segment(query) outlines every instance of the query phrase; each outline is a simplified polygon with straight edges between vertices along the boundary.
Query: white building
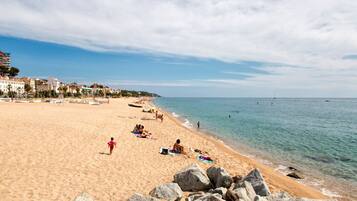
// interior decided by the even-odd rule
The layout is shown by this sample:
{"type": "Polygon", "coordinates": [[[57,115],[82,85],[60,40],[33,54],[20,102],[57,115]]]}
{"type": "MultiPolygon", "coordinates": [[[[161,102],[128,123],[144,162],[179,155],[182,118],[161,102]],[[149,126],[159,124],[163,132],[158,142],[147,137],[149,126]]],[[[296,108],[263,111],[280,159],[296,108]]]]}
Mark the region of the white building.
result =
{"type": "Polygon", "coordinates": [[[19,94],[23,94],[25,92],[24,88],[25,82],[22,81],[17,79],[12,79],[8,77],[0,77],[0,90],[5,93],[9,93],[7,92],[11,91],[15,92],[19,94]]]}
{"type": "Polygon", "coordinates": [[[59,93],[59,88],[61,85],[60,81],[56,78],[50,77],[48,79],[48,84],[50,89],[48,90],[53,90],[57,93],[59,93]]]}

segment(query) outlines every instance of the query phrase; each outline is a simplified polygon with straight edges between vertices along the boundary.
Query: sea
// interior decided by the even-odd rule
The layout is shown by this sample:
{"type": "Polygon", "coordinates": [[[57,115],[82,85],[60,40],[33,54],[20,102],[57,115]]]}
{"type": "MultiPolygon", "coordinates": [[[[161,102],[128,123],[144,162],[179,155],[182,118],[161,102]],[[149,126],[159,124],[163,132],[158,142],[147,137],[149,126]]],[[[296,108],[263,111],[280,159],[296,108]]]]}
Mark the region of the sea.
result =
{"type": "Polygon", "coordinates": [[[303,173],[305,179],[298,181],[319,189],[326,195],[343,200],[357,200],[357,99],[287,98],[169,98],[161,97],[154,100],[156,105],[167,111],[180,120],[185,127],[197,130],[197,122],[200,122],[200,131],[216,137],[222,140],[228,145],[245,155],[258,160],[267,165],[271,166],[283,174],[290,173],[289,167],[294,167],[303,173]]]}

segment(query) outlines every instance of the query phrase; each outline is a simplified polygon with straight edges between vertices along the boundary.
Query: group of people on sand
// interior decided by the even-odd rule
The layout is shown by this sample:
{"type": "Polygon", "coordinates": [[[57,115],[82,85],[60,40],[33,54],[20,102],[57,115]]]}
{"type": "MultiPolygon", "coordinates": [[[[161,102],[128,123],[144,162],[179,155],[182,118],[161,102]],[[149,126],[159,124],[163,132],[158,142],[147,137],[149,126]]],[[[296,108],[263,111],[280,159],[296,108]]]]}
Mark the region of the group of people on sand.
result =
{"type": "MultiPolygon", "coordinates": [[[[132,132],[134,134],[138,137],[141,138],[152,138],[152,134],[148,131],[144,129],[144,125],[140,124],[136,124],[132,132]]],[[[177,139],[175,143],[173,144],[172,148],[166,148],[166,152],[170,152],[170,153],[187,155],[188,157],[188,153],[185,151],[184,146],[181,145],[181,140],[177,139]]],[[[191,149],[192,151],[198,153],[196,154],[200,154],[199,159],[210,160],[212,161],[207,152],[203,152],[197,149],[194,149],[196,150],[191,149]]],[[[115,143],[113,136],[110,141],[107,143],[109,148],[110,154],[109,152],[110,156],[112,154],[113,150],[116,146],[116,141],[115,143]]],[[[159,114],[157,110],[156,109],[155,115],[155,119],[160,119],[162,123],[163,121],[164,116],[163,114],[159,114]]],[[[200,122],[197,122],[197,128],[200,128],[200,122]]]]}
{"type": "MultiPolygon", "coordinates": [[[[189,153],[184,150],[184,146],[181,145],[181,140],[179,139],[177,139],[175,143],[172,148],[172,149],[168,150],[172,153],[178,154],[182,154],[188,156],[190,159],[189,153]]],[[[202,161],[209,162],[213,162],[213,160],[208,154],[208,152],[199,150],[200,149],[190,149],[197,154],[198,154],[198,159],[202,161]]]]}
{"type": "MultiPolygon", "coordinates": [[[[184,146],[181,145],[181,140],[179,139],[177,139],[173,146],[168,150],[166,151],[176,154],[182,154],[188,156],[190,159],[190,157],[186,151],[185,152],[184,146]]],[[[134,131],[138,133],[140,135],[145,137],[142,138],[148,138],[146,137],[151,136],[151,134],[144,130],[144,126],[139,124],[137,124],[134,129],[134,131]]],[[[200,155],[198,157],[199,160],[208,161],[212,162],[213,160],[207,154],[209,153],[205,152],[200,151],[202,150],[197,149],[193,150],[193,151],[200,155]]],[[[107,143],[109,148],[109,155],[111,155],[113,151],[114,147],[116,147],[116,142],[115,142],[113,137],[111,137],[111,140],[107,143]]]]}
{"type": "Polygon", "coordinates": [[[132,132],[138,137],[143,138],[148,138],[152,136],[152,135],[149,131],[145,130],[144,129],[144,125],[138,124],[137,123],[132,132]]]}

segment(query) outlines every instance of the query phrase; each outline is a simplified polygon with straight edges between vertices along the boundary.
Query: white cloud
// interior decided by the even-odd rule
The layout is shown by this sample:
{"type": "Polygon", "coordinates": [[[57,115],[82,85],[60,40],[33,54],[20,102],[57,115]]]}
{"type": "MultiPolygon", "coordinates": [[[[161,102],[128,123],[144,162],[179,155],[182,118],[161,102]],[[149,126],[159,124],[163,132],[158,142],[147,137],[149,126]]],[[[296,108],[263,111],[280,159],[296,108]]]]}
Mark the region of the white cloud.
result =
{"type": "Polygon", "coordinates": [[[357,59],[342,59],[349,55],[357,55],[357,0],[303,0],[299,1],[283,0],[258,0],[254,1],[238,0],[155,0],[124,0],[120,1],[110,0],[105,1],[99,0],[54,1],[24,0],[0,0],[1,11],[0,26],[0,34],[70,45],[97,51],[140,51],[218,59],[224,61],[237,62],[241,60],[247,60],[287,64],[286,67],[262,67],[269,74],[254,74],[242,80],[233,81],[241,86],[253,86],[257,87],[261,84],[289,88],[312,86],[320,88],[329,87],[343,88],[356,86],[357,59]],[[304,66],[309,68],[289,67],[290,66],[304,66]]]}

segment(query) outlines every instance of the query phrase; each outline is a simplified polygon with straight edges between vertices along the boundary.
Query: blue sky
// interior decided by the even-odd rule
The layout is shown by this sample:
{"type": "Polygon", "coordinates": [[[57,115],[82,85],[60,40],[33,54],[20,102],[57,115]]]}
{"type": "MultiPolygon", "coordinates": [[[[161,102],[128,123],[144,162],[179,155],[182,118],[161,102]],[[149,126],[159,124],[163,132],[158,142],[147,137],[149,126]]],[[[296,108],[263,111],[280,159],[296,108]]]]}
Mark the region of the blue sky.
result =
{"type": "Polygon", "coordinates": [[[201,96],[210,95],[207,90],[212,89],[212,85],[206,86],[206,84],[195,84],[192,87],[189,82],[198,82],[216,78],[225,79],[241,79],[249,76],[244,73],[266,73],[258,68],[263,64],[258,62],[244,61],[237,63],[228,63],[213,59],[188,57],[173,55],[156,54],[141,52],[103,52],[89,51],[84,49],[51,43],[11,37],[0,36],[1,51],[10,52],[12,57],[12,65],[20,68],[21,72],[19,76],[26,76],[44,78],[51,76],[56,77],[65,82],[89,83],[96,82],[104,83],[113,87],[140,90],[147,90],[162,93],[167,96],[176,96],[178,91],[183,96],[193,96],[200,91],[204,90],[201,96]]]}
{"type": "Polygon", "coordinates": [[[167,96],[273,97],[357,97],[357,12],[357,0],[318,0],[314,1],[264,0],[251,1],[239,0],[193,0],[189,1],[169,0],[158,0],[153,3],[149,0],[109,1],[91,0],[64,1],[1,0],[2,16],[0,20],[0,50],[12,53],[13,65],[20,68],[23,76],[45,77],[54,76],[66,82],[75,81],[81,83],[99,82],[115,87],[151,91],[167,96]]]}

